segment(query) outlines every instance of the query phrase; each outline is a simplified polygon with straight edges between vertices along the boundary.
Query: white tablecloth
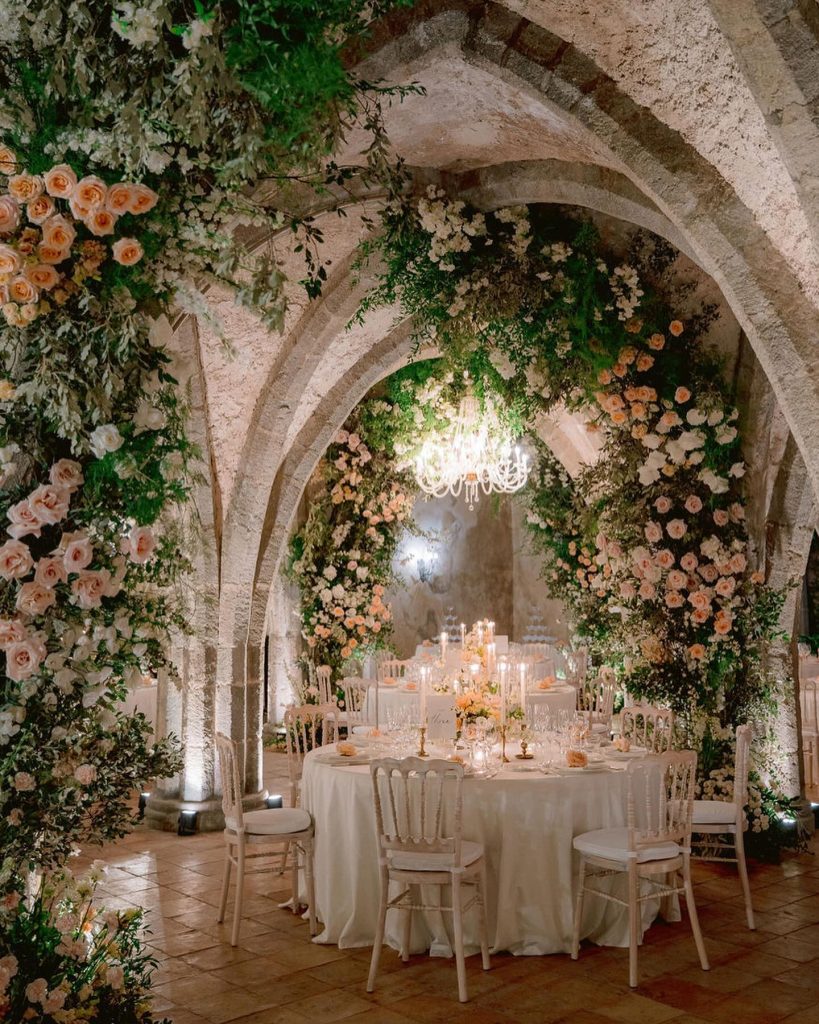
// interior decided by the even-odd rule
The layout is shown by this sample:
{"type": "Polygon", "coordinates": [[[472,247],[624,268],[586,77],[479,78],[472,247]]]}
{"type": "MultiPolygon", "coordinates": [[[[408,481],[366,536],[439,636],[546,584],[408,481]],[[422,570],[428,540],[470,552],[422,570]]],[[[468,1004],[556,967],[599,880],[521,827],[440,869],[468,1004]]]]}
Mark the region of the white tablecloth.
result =
{"type": "MultiPolygon", "coordinates": [[[[592,829],[625,825],[625,772],[592,773],[560,777],[505,770],[493,780],[464,780],[464,837],[485,845],[488,874],[488,920],[493,950],[532,955],[570,951],[574,905],[573,896],[578,860],[571,845],[575,835],[592,829]]],[[[315,862],[317,914],[324,927],[316,941],[346,948],[371,945],[375,934],[379,896],[378,853],[369,765],[333,767],[316,760],[316,752],[306,757],[302,785],[302,806],[313,815],[316,829],[315,862]]],[[[600,899],[588,898],[585,905],[581,934],[600,944],[622,946],[629,944],[626,909],[600,899]]],[[[413,913],[412,952],[430,949],[433,954],[449,956],[450,948],[440,915],[413,913]]],[[[477,923],[472,909],[465,918],[465,937],[469,952],[478,949],[477,923]]],[[[388,913],[386,940],[393,948],[400,948],[398,914],[388,913]]],[[[646,927],[658,911],[656,903],[643,903],[643,923],[646,927]]]]}

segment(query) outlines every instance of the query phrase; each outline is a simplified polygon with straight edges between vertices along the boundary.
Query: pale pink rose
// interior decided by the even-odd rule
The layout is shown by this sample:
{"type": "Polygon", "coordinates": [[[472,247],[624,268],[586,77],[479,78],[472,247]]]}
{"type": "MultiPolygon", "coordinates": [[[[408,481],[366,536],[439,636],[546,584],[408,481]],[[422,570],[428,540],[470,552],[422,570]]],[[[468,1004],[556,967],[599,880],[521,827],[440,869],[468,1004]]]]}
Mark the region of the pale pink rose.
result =
{"type": "Polygon", "coordinates": [[[44,263],[27,265],[24,271],[24,275],[36,289],[49,291],[60,281],[60,276],[52,265],[44,263]]]}
{"type": "Polygon", "coordinates": [[[8,181],[8,192],[20,203],[27,203],[32,201],[42,194],[44,186],[41,176],[22,173],[11,176],[8,181]]]}
{"type": "Polygon", "coordinates": [[[130,238],[121,238],[115,242],[112,248],[112,253],[116,262],[125,266],[130,266],[136,264],[142,257],[144,253],[141,245],[136,239],[130,238]]]}
{"type": "Polygon", "coordinates": [[[139,215],[146,213],[154,207],[158,200],[158,194],[143,184],[135,184],[131,186],[131,200],[129,209],[132,214],[139,215]]]}
{"type": "Polygon", "coordinates": [[[697,624],[703,624],[708,621],[711,615],[711,611],[710,607],[705,609],[696,609],[691,614],[691,620],[697,624]]]}
{"type": "Polygon", "coordinates": [[[663,514],[667,514],[670,510],[672,506],[671,499],[666,496],[660,496],[653,502],[658,513],[663,514]]]}
{"type": "Polygon", "coordinates": [[[45,195],[41,195],[27,204],[26,209],[27,216],[30,222],[36,225],[40,225],[51,216],[55,213],[55,205],[53,200],[49,197],[45,195]]]}
{"type": "Polygon", "coordinates": [[[667,583],[668,587],[675,590],[680,590],[686,587],[688,580],[687,574],[679,570],[673,570],[668,574],[667,583]]]}
{"type": "MultiPolygon", "coordinates": [[[[35,778],[29,773],[20,771],[15,773],[13,781],[14,787],[18,792],[26,792],[35,790],[35,778]]],[[[29,984],[28,988],[33,987],[29,984]]]]}
{"type": "Polygon", "coordinates": [[[696,555],[691,552],[688,552],[681,558],[680,563],[681,566],[686,572],[691,573],[697,568],[698,562],[696,555]]]}
{"type": "Polygon", "coordinates": [[[30,495],[28,501],[33,512],[42,524],[52,525],[62,520],[68,511],[70,495],[67,489],[55,487],[52,483],[38,486],[30,495]]]}
{"type": "Polygon", "coordinates": [[[42,522],[31,506],[29,500],[25,499],[8,508],[7,515],[11,525],[8,531],[13,538],[19,539],[30,534],[37,537],[41,535],[42,522]]]}
{"type": "Polygon", "coordinates": [[[629,582],[620,583],[619,591],[621,597],[627,600],[633,599],[637,595],[637,591],[634,585],[629,582]]]}
{"type": "Polygon", "coordinates": [[[736,582],[733,576],[727,576],[718,580],[715,585],[715,590],[718,595],[726,598],[732,596],[735,590],[736,582]]]}
{"type": "Polygon", "coordinates": [[[0,245],[0,275],[12,275],[17,273],[21,265],[21,260],[17,251],[11,246],[4,243],[0,245]]]}
{"type": "Polygon", "coordinates": [[[69,200],[69,207],[71,214],[75,221],[84,222],[87,217],[91,214],[92,208],[80,200],[75,191],[69,200]]]}
{"type": "Polygon", "coordinates": [[[644,529],[644,533],[647,540],[651,543],[656,543],[662,539],[662,530],[659,524],[649,520],[644,529]]]}
{"type": "Polygon", "coordinates": [[[645,600],[650,600],[656,597],[656,588],[651,582],[644,580],[640,585],[638,593],[640,597],[645,600]]]}
{"type": "Polygon", "coordinates": [[[666,528],[669,536],[673,539],[681,539],[687,531],[687,526],[681,519],[675,519],[668,522],[666,528]]]}
{"type": "Polygon", "coordinates": [[[44,651],[42,645],[36,642],[31,637],[21,641],[10,644],[6,651],[6,672],[10,679],[17,681],[22,681],[37,673],[44,656],[44,651]]]}
{"type": "Polygon", "coordinates": [[[730,561],[731,570],[735,573],[740,573],[744,572],[747,566],[747,557],[742,553],[738,553],[733,555],[730,561]]]}
{"type": "Polygon", "coordinates": [[[65,261],[70,255],[70,250],[67,248],[59,248],[44,243],[40,243],[37,248],[37,252],[40,259],[43,263],[55,265],[65,261]]]}
{"type": "Polygon", "coordinates": [[[31,282],[28,278],[22,275],[18,275],[11,280],[8,285],[9,296],[11,300],[21,305],[37,302],[39,295],[38,290],[31,282]]]}
{"type": "Polygon", "coordinates": [[[732,521],[737,522],[744,520],[745,516],[745,510],[741,503],[733,503],[728,510],[732,521]]]}
{"type": "Polygon", "coordinates": [[[63,555],[63,559],[66,570],[70,573],[77,573],[86,568],[91,562],[93,558],[93,548],[90,541],[87,537],[80,537],[69,542],[66,547],[63,555]]]}
{"type": "Polygon", "coordinates": [[[711,598],[709,594],[706,590],[697,590],[690,593],[688,597],[688,600],[692,607],[698,610],[704,610],[709,608],[711,603],[711,598]]]}
{"type": "Polygon", "coordinates": [[[675,559],[673,554],[669,549],[660,550],[655,557],[655,562],[661,569],[668,570],[674,565],[675,559]]]}
{"type": "Polygon", "coordinates": [[[74,777],[80,785],[87,786],[94,782],[97,777],[97,771],[96,767],[90,764],[85,763],[77,766],[74,772],[74,777]]]}
{"type": "Polygon", "coordinates": [[[85,610],[99,607],[110,583],[110,573],[106,570],[81,570],[78,577],[71,582],[72,592],[78,606],[85,610]]]}
{"type": "Polygon", "coordinates": [[[728,524],[729,518],[729,514],[724,510],[718,509],[713,512],[713,520],[716,525],[722,527],[728,524]]]}
{"type": "Polygon", "coordinates": [[[675,390],[675,401],[680,404],[686,403],[691,397],[691,393],[688,388],[681,386],[675,390]]]}
{"type": "Polygon", "coordinates": [[[76,187],[77,177],[72,168],[66,164],[55,165],[43,175],[46,193],[57,198],[68,199],[76,187]]]}
{"type": "Polygon", "coordinates": [[[6,580],[19,579],[27,575],[33,566],[33,560],[28,546],[18,539],[6,541],[0,548],[0,577],[6,580]]]}
{"type": "Polygon", "coordinates": [[[17,171],[18,163],[16,154],[10,147],[4,144],[0,143],[0,174],[8,176],[12,175],[17,171]]]}
{"type": "Polygon", "coordinates": [[[77,201],[90,209],[94,209],[101,206],[105,201],[107,193],[107,186],[98,176],[90,175],[79,180],[72,194],[72,198],[76,198],[77,201]]]}
{"type": "Polygon", "coordinates": [[[34,579],[39,584],[44,587],[51,588],[62,582],[63,583],[67,581],[67,575],[63,559],[56,556],[50,556],[42,558],[37,562],[34,579]]]}
{"type": "Polygon", "coordinates": [[[55,603],[56,597],[53,590],[36,582],[29,581],[23,584],[18,592],[15,604],[16,609],[26,615],[34,617],[41,615],[55,603]]]}
{"type": "Polygon", "coordinates": [[[43,224],[42,231],[44,244],[54,249],[61,250],[70,249],[76,237],[76,231],[72,223],[65,217],[59,214],[50,218],[43,224]]]}
{"type": "Polygon", "coordinates": [[[698,572],[705,582],[711,583],[715,581],[719,574],[716,566],[711,563],[707,563],[698,567],[698,572]]]}
{"type": "Polygon", "coordinates": [[[665,593],[665,603],[668,608],[678,608],[684,606],[684,599],[681,594],[677,591],[672,590],[665,593]]]}
{"type": "Polygon", "coordinates": [[[0,618],[0,650],[6,651],[11,644],[23,641],[28,638],[28,631],[21,621],[17,618],[11,619],[0,618]]]}
{"type": "Polygon", "coordinates": [[[104,208],[97,208],[91,210],[84,220],[85,225],[92,234],[99,237],[112,234],[115,228],[117,217],[104,208]]]}
{"type": "Polygon", "coordinates": [[[697,514],[702,510],[703,504],[701,499],[695,495],[689,495],[685,502],[685,509],[691,514],[697,514]]]}
{"type": "Polygon", "coordinates": [[[135,526],[130,532],[128,540],[128,556],[134,564],[143,564],[151,558],[156,547],[156,540],[150,526],[135,526]]]}
{"type": "Polygon", "coordinates": [[[81,464],[73,460],[63,458],[53,464],[49,472],[51,483],[57,487],[64,488],[70,492],[77,490],[84,480],[81,464]]]}
{"type": "Polygon", "coordinates": [[[133,200],[133,189],[130,184],[123,182],[119,182],[109,187],[105,202],[106,209],[117,216],[130,212],[130,207],[133,200]]]}
{"type": "Polygon", "coordinates": [[[19,225],[20,221],[20,207],[17,201],[11,195],[2,195],[0,198],[0,235],[13,233],[19,225]]]}

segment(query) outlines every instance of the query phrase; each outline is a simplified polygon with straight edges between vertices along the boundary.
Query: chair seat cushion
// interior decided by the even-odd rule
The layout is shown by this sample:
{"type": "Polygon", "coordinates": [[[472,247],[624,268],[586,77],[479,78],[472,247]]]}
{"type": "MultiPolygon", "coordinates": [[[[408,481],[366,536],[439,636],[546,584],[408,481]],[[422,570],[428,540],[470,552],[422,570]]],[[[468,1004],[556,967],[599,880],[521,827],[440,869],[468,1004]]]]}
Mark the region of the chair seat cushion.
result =
{"type": "Polygon", "coordinates": [[[694,800],[693,805],[693,824],[733,824],[736,820],[736,807],[734,803],[720,800],[694,800]]]}
{"type": "MultiPolygon", "coordinates": [[[[616,861],[626,862],[628,858],[628,827],[595,830],[581,834],[573,840],[574,848],[584,854],[616,861]]],[[[671,859],[681,853],[681,848],[675,842],[659,842],[654,846],[639,849],[637,856],[637,862],[671,859]]]]}
{"type": "MultiPolygon", "coordinates": [[[[396,870],[423,871],[444,871],[450,868],[452,861],[450,854],[415,852],[405,852],[400,851],[388,853],[390,866],[396,870]]],[[[481,844],[462,840],[461,847],[462,866],[466,867],[472,864],[482,856],[484,851],[481,844]]]]}
{"type": "Polygon", "coordinates": [[[256,835],[269,835],[290,834],[305,831],[311,827],[312,820],[310,815],[307,811],[297,808],[271,808],[246,812],[243,816],[246,833],[256,835]]]}

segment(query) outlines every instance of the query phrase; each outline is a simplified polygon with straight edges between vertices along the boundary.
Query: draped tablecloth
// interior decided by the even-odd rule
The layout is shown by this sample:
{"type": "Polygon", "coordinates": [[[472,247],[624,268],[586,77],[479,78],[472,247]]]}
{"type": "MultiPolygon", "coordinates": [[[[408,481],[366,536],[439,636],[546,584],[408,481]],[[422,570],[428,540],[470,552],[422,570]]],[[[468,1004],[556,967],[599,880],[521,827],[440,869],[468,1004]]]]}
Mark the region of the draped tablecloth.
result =
{"type": "MultiPolygon", "coordinates": [[[[572,848],[573,837],[591,829],[626,825],[624,772],[585,773],[561,777],[514,771],[510,766],[493,779],[465,779],[463,793],[463,838],[484,843],[488,875],[487,911],[492,949],[532,955],[570,951],[574,908],[574,888],[578,859],[572,848]]],[[[325,927],[315,941],[347,948],[371,945],[375,934],[379,899],[378,849],[369,765],[333,766],[320,762],[321,750],[307,755],[302,782],[302,805],[315,820],[315,865],[317,916],[325,927]]],[[[627,909],[592,897],[585,902],[581,935],[603,945],[628,946],[627,909]]],[[[435,955],[450,955],[451,915],[419,910],[413,914],[412,952],[430,950],[435,955]]],[[[468,953],[479,949],[475,908],[465,916],[465,939],[468,953]]],[[[386,943],[400,949],[399,915],[388,912],[386,943]]],[[[658,911],[658,903],[643,903],[643,927],[647,927],[658,911]]],[[[625,886],[622,877],[612,884],[625,886]]]]}

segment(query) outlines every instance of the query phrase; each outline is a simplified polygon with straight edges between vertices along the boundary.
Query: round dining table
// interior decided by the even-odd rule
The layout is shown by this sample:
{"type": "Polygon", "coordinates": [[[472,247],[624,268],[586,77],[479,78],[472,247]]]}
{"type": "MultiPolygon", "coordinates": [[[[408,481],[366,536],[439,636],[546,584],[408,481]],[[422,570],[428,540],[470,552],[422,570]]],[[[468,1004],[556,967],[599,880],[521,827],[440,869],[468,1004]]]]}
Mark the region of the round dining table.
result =
{"type": "MultiPolygon", "coordinates": [[[[465,777],[463,785],[463,838],[484,844],[488,877],[487,910],[492,950],[522,955],[538,955],[571,951],[577,858],[573,850],[572,838],[591,829],[625,826],[627,782],[625,770],[580,771],[569,775],[543,774],[533,768],[533,762],[513,760],[493,778],[465,777]]],[[[312,815],[315,825],[315,867],[317,915],[324,928],[314,941],[346,948],[372,945],[375,934],[379,901],[378,847],[371,776],[366,756],[343,763],[331,747],[312,751],[305,759],[301,793],[302,806],[312,815]]],[[[628,946],[627,909],[605,900],[586,900],[580,935],[602,945],[628,946]]],[[[413,913],[411,951],[450,956],[451,915],[431,910],[413,913]]],[[[474,907],[464,920],[467,953],[479,949],[474,907]]],[[[400,949],[398,914],[388,914],[385,942],[400,949]]],[[[642,928],[647,927],[659,910],[659,901],[642,904],[642,928]]],[[[625,878],[613,878],[607,884],[621,886],[625,878]]]]}

